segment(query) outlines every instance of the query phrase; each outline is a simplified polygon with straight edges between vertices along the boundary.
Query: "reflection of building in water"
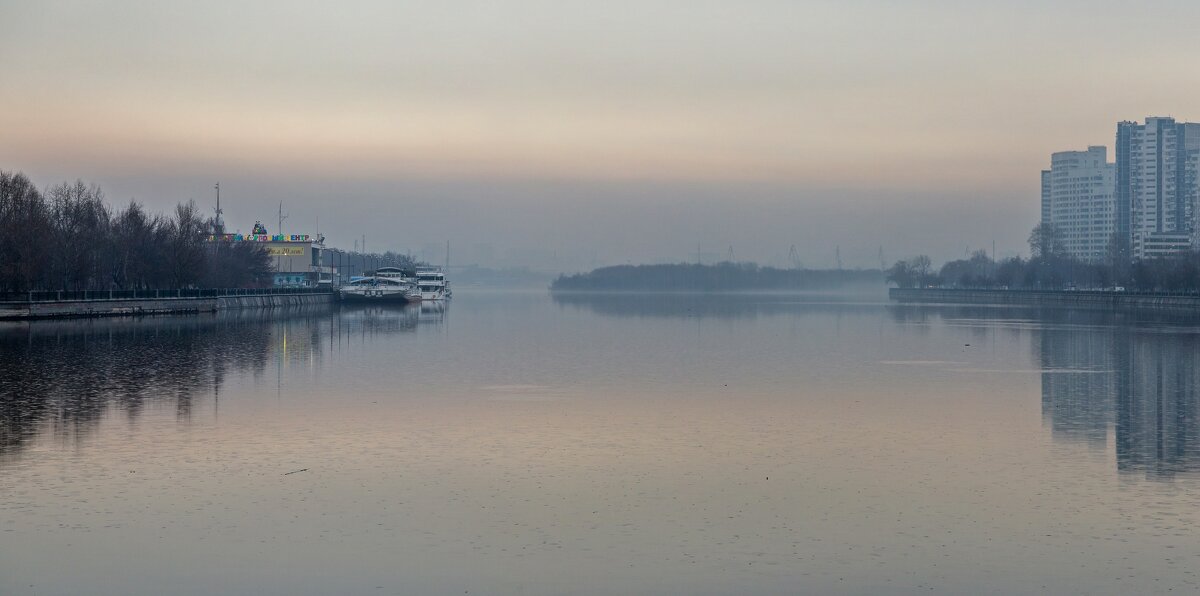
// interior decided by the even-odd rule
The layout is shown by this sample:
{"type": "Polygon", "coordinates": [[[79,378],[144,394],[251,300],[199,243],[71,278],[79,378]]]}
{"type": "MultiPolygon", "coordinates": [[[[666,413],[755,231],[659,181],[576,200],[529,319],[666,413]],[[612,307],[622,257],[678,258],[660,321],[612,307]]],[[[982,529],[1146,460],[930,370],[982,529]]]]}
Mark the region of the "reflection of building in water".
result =
{"type": "Polygon", "coordinates": [[[1145,332],[1124,326],[1100,328],[1049,329],[1040,332],[1040,361],[1043,368],[1042,387],[1043,416],[1056,439],[1084,442],[1093,446],[1107,446],[1107,439],[1112,428],[1118,470],[1124,472],[1142,472],[1151,477],[1169,478],[1178,473],[1199,473],[1200,468],[1200,372],[1194,366],[1200,358],[1200,334],[1145,332]]]}
{"type": "Polygon", "coordinates": [[[1114,404],[1114,354],[1111,333],[1048,330],[1041,333],[1042,398],[1043,419],[1050,427],[1054,437],[1087,443],[1094,447],[1106,446],[1108,431],[1113,420],[1114,404]]]}
{"type": "Polygon", "coordinates": [[[1200,381],[1200,375],[1195,367],[1200,355],[1200,342],[1194,335],[1139,335],[1141,341],[1133,341],[1127,351],[1126,365],[1117,377],[1118,400],[1117,415],[1117,454],[1119,469],[1142,469],[1157,475],[1170,475],[1176,472],[1200,472],[1200,442],[1197,435],[1199,407],[1197,385],[1200,381]]]}

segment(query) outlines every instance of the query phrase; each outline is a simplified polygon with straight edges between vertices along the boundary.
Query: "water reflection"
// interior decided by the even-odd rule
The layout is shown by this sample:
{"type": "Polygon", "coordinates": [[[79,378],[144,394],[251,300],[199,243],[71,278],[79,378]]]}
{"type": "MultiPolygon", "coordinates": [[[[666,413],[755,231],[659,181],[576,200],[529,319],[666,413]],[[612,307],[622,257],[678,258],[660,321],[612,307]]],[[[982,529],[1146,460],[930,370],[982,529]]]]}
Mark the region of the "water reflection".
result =
{"type": "Polygon", "coordinates": [[[687,297],[603,297],[553,302],[547,294],[465,294],[454,301],[452,326],[445,304],[396,309],[376,307],[0,326],[6,454],[16,462],[0,466],[0,593],[497,593],[790,593],[1142,593],[1195,587],[1187,554],[1196,551],[1196,479],[1180,476],[1194,469],[1194,377],[1182,372],[1196,358],[1196,324],[1057,310],[918,307],[730,295],[705,306],[687,297]],[[1145,470],[1176,482],[1129,482],[1114,471],[1118,455],[1123,470],[1145,470]]]}
{"type": "Polygon", "coordinates": [[[228,375],[245,373],[260,377],[275,369],[277,382],[284,366],[320,367],[328,353],[355,337],[410,332],[420,324],[439,324],[445,317],[445,308],[359,306],[269,310],[246,310],[187,316],[0,323],[0,463],[10,462],[42,434],[54,435],[61,443],[84,442],[106,415],[121,415],[135,421],[150,404],[172,407],[179,422],[188,423],[199,400],[210,400],[213,411],[218,411],[221,389],[228,375]]]}
{"type": "Polygon", "coordinates": [[[1179,474],[1200,473],[1200,373],[1194,365],[1200,360],[1200,328],[1193,325],[1159,326],[1144,323],[1137,326],[1107,320],[1105,324],[1081,328],[1047,327],[1041,331],[1034,345],[1042,369],[1042,413],[1056,440],[1082,443],[1097,449],[1107,448],[1110,436],[1115,444],[1116,466],[1121,473],[1142,474],[1151,479],[1170,479],[1179,474]]]}

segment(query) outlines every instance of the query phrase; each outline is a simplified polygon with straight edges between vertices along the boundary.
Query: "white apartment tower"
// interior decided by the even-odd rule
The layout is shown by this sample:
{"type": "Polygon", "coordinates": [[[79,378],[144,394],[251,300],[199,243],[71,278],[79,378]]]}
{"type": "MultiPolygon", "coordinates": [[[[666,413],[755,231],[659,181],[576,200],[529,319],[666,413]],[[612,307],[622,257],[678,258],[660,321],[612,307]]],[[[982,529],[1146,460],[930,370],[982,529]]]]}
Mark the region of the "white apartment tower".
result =
{"type": "Polygon", "coordinates": [[[1147,117],[1144,124],[1126,121],[1118,123],[1116,139],[1116,230],[1129,239],[1134,258],[1151,258],[1176,254],[1197,245],[1195,218],[1200,192],[1197,176],[1200,171],[1200,124],[1178,122],[1168,117],[1147,117]]]}
{"type": "Polygon", "coordinates": [[[1041,170],[1041,224],[1047,224],[1051,223],[1051,170],[1041,170]]]}
{"type": "Polygon", "coordinates": [[[1116,207],[1114,193],[1116,165],[1107,162],[1107,148],[1102,146],[1089,146],[1086,151],[1067,151],[1052,153],[1050,170],[1042,170],[1042,224],[1053,224],[1061,233],[1069,254],[1084,261],[1098,262],[1104,259],[1115,229],[1116,207]]]}

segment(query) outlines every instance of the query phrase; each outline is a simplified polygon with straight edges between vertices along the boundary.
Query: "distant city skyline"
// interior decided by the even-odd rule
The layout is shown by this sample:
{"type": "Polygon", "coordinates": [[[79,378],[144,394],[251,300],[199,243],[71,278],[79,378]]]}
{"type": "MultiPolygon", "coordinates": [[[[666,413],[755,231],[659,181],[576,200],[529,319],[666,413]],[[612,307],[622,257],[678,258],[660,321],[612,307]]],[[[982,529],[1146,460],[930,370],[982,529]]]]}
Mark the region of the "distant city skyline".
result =
{"type": "Polygon", "coordinates": [[[236,4],[9,2],[0,7],[0,65],[7,74],[0,92],[0,169],[24,172],[41,186],[78,178],[100,185],[114,204],[135,199],[158,211],[192,198],[209,210],[214,183],[222,183],[222,206],[230,229],[271,221],[280,199],[291,214],[286,231],[321,232],[343,249],[363,234],[380,250],[421,250],[425,245],[492,246],[492,258],[526,258],[570,272],[598,264],[689,260],[703,243],[746,260],[785,265],[794,244],[806,266],[834,266],[838,248],[845,267],[877,267],[880,246],[889,261],[925,252],[940,262],[995,243],[999,254],[1027,253],[1026,236],[1040,218],[1036,173],[1052,151],[1113,143],[1111,123],[1156,114],[1188,120],[1200,90],[1191,25],[1200,15],[1194,2],[1153,2],[1136,11],[1095,10],[1091,2],[930,2],[580,3],[270,3],[236,4]]]}
{"type": "Polygon", "coordinates": [[[1116,250],[1138,259],[1174,255],[1200,248],[1200,226],[1196,220],[1200,198],[1200,124],[1178,121],[1170,117],[1147,116],[1144,123],[1123,120],[1115,125],[1115,162],[1107,162],[1107,147],[1090,145],[1086,151],[1062,151],[1051,154],[1051,169],[1041,171],[1041,223],[1054,226],[1061,235],[1065,251],[1084,261],[1101,262],[1116,250]]]}

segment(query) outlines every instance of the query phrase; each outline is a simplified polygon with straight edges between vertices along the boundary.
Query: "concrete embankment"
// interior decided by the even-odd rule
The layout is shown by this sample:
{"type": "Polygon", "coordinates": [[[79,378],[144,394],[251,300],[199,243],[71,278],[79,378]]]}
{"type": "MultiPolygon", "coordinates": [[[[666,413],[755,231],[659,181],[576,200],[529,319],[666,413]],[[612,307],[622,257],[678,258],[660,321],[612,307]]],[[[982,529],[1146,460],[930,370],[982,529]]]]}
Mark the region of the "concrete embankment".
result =
{"type": "Polygon", "coordinates": [[[1055,291],[1021,290],[951,289],[914,289],[890,288],[888,298],[904,303],[983,304],[1053,306],[1122,310],[1129,309],[1152,309],[1200,312],[1200,296],[1106,291],[1055,291]]]}
{"type": "Polygon", "coordinates": [[[0,319],[82,318],[87,317],[163,314],[184,314],[246,308],[275,308],[324,304],[331,304],[334,300],[334,293],[320,293],[288,294],[271,294],[236,296],[144,298],[132,299],[103,299],[15,302],[0,302],[0,319]]]}

